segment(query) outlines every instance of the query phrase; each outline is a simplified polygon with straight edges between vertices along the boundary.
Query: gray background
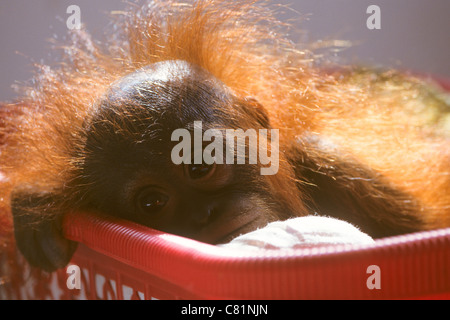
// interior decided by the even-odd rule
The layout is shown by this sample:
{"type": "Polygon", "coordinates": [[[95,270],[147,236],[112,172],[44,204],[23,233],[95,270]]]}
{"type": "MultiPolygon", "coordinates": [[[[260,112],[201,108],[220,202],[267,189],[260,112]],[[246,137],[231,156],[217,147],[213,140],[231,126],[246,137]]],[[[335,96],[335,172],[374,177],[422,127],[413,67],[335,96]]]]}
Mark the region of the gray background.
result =
{"type": "MultiPolygon", "coordinates": [[[[306,40],[315,41],[334,38],[353,41],[354,46],[338,53],[337,59],[349,63],[366,63],[379,66],[393,67],[427,73],[450,78],[450,0],[297,0],[285,1],[279,0],[278,3],[287,4],[300,13],[290,12],[282,15],[282,19],[290,19],[297,26],[310,32],[306,40]],[[381,6],[381,30],[368,30],[365,22],[369,16],[365,11],[370,4],[381,6]]],[[[27,81],[32,76],[32,63],[50,61],[49,39],[55,36],[60,40],[66,33],[67,6],[75,4],[81,7],[81,20],[96,37],[101,37],[108,24],[108,11],[124,9],[125,5],[122,0],[4,0],[0,0],[0,101],[11,100],[16,96],[12,87],[13,83],[27,81]]]]}

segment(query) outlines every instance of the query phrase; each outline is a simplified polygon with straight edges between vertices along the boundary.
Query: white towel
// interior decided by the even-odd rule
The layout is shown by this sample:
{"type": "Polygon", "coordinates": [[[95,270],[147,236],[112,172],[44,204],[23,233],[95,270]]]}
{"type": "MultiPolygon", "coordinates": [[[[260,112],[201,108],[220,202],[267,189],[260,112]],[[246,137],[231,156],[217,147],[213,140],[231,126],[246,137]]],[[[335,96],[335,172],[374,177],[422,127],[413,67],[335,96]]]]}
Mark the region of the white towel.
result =
{"type": "Polygon", "coordinates": [[[345,244],[367,244],[374,243],[373,239],[365,233],[361,232],[358,228],[347,222],[332,218],[317,216],[308,216],[304,217],[293,218],[285,221],[279,221],[270,223],[265,227],[237,237],[230,242],[220,246],[237,249],[251,249],[255,250],[262,249],[281,249],[286,248],[293,249],[345,244]]]}

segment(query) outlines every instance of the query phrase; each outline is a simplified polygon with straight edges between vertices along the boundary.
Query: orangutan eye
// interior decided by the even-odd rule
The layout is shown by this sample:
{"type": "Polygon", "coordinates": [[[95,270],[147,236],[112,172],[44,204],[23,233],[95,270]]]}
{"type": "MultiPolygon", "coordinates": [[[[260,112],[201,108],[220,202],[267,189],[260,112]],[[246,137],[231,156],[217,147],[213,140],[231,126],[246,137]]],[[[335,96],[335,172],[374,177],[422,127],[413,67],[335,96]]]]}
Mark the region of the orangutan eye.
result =
{"type": "Polygon", "coordinates": [[[154,214],[158,213],[161,209],[165,207],[169,199],[170,198],[166,195],[151,189],[146,189],[139,194],[137,198],[137,206],[141,212],[148,214],[154,214]]]}

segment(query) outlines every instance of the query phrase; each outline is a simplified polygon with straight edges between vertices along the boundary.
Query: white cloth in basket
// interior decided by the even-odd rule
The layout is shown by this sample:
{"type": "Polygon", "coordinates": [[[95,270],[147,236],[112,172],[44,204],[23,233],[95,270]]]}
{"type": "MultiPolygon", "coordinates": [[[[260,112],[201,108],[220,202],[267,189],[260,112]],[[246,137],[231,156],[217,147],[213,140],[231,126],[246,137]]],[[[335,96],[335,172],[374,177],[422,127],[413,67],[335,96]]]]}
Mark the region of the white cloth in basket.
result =
{"type": "Polygon", "coordinates": [[[375,242],[372,238],[358,229],[358,228],[347,222],[333,218],[317,216],[308,216],[304,217],[293,218],[285,221],[279,221],[270,223],[265,227],[237,237],[230,242],[220,246],[229,248],[242,249],[251,249],[255,250],[262,249],[279,249],[286,248],[293,249],[345,244],[369,244],[375,242]]]}

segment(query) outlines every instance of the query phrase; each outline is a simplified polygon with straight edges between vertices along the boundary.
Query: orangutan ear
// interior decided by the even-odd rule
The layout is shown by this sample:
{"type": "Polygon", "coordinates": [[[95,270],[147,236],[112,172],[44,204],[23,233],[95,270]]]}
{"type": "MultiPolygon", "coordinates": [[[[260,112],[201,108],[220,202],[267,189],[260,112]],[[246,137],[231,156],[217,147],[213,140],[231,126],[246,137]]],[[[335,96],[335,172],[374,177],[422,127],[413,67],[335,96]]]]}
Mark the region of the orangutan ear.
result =
{"type": "Polygon", "coordinates": [[[21,192],[20,193],[14,192],[10,201],[14,224],[14,233],[17,246],[20,251],[32,267],[36,267],[48,272],[54,271],[67,265],[76,249],[77,243],[64,238],[62,234],[62,214],[52,214],[54,199],[53,195],[49,194],[33,194],[21,192]]]}

